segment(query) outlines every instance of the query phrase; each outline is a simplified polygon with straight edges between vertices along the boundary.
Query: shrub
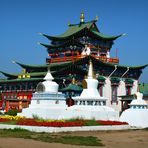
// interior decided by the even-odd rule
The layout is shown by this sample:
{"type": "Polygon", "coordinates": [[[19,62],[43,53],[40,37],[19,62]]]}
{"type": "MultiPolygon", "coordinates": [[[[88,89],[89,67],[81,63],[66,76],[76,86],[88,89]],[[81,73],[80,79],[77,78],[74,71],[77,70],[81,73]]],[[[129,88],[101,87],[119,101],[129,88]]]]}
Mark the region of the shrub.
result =
{"type": "Polygon", "coordinates": [[[17,116],[18,110],[10,110],[4,114],[12,116],[17,116]]]}

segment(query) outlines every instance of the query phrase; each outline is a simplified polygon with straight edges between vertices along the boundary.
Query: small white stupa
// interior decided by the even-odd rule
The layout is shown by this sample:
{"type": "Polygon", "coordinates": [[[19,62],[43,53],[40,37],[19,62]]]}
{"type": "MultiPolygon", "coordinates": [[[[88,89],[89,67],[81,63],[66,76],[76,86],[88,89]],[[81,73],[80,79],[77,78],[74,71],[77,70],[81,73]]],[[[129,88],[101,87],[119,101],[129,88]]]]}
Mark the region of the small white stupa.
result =
{"type": "Polygon", "coordinates": [[[66,117],[69,118],[71,115],[71,118],[79,118],[88,119],[105,120],[119,120],[119,112],[114,110],[113,108],[106,106],[106,102],[107,98],[103,97],[101,97],[99,93],[97,88],[98,86],[98,81],[95,77],[94,73],[93,72],[93,66],[91,60],[89,63],[88,75],[86,79],[85,78],[86,88],[84,88],[80,96],[73,97],[71,98],[75,101],[75,105],[72,106],[66,109],[68,113],[66,117]]]}
{"type": "Polygon", "coordinates": [[[129,125],[138,127],[142,127],[143,128],[148,127],[148,117],[147,119],[148,113],[148,104],[141,98],[143,98],[143,94],[139,92],[136,93],[137,99],[132,100],[132,102],[130,104],[130,108],[126,110],[122,113],[120,117],[120,121],[128,122],[129,124],[129,125]]]}
{"type": "Polygon", "coordinates": [[[66,103],[65,99],[66,101],[65,95],[60,92],[58,92],[59,85],[55,82],[53,81],[54,79],[52,75],[51,74],[50,70],[48,68],[48,71],[44,79],[46,81],[40,82],[37,86],[36,91],[33,95],[31,103],[29,106],[29,108],[26,108],[22,110],[22,113],[17,114],[23,116],[24,116],[32,118],[35,114],[36,115],[39,117],[46,119],[58,119],[59,115],[60,115],[62,110],[65,110],[66,106],[67,107],[66,103]]]}

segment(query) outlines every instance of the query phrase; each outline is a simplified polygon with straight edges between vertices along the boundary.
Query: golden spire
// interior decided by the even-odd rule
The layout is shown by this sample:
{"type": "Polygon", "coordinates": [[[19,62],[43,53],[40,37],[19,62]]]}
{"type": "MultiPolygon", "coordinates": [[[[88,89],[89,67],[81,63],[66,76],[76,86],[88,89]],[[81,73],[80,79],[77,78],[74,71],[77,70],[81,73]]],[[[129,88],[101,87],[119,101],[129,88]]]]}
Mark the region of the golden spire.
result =
{"type": "Polygon", "coordinates": [[[83,23],[84,23],[85,16],[84,18],[84,12],[82,10],[80,17],[80,22],[83,23]]]}
{"type": "Polygon", "coordinates": [[[73,76],[72,83],[72,84],[76,84],[76,81],[74,77],[73,76]]]}
{"type": "Polygon", "coordinates": [[[92,61],[90,59],[89,64],[88,72],[87,79],[94,79],[95,77],[93,67],[92,61]]]}

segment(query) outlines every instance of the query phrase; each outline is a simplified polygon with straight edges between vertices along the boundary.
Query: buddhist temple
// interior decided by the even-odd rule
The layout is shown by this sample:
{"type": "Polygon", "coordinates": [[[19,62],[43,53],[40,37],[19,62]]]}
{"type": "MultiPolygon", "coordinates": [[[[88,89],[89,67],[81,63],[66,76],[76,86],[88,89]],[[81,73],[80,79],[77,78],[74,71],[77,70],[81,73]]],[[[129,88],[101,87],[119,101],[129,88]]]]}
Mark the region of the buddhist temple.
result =
{"type": "MultiPolygon", "coordinates": [[[[0,92],[1,90],[0,99],[0,109],[7,111],[13,109],[21,110],[29,105],[33,94],[36,90],[38,83],[44,81],[43,79],[46,75],[49,64],[50,66],[50,71],[53,76],[55,81],[59,84],[59,89],[64,91],[62,92],[68,95],[69,91],[65,89],[72,84],[73,77],[75,80],[75,86],[81,88],[86,86],[84,79],[87,75],[88,71],[89,61],[91,60],[98,84],[97,88],[101,97],[109,98],[105,101],[108,106],[112,107],[116,110],[121,111],[121,96],[131,95],[137,93],[139,78],[143,70],[148,64],[137,66],[130,66],[120,65],[120,61],[118,57],[112,57],[110,53],[117,39],[121,39],[126,34],[110,35],[103,34],[97,26],[98,17],[90,21],[85,21],[85,16],[83,11],[80,16],[80,20],[75,24],[70,24],[69,22],[67,31],[60,35],[52,36],[43,33],[39,33],[49,41],[49,44],[39,43],[42,47],[43,45],[47,51],[48,56],[45,60],[45,63],[42,65],[34,65],[22,63],[17,61],[12,61],[22,69],[22,73],[12,73],[0,71],[5,77],[4,79],[0,79],[0,92]]],[[[74,90],[70,90],[75,97],[81,93],[74,90]]],[[[73,103],[68,105],[73,105],[74,101],[72,99],[73,103]]],[[[127,103],[127,100],[122,104],[127,103]]],[[[70,88],[75,89],[74,86],[70,88]]]]}

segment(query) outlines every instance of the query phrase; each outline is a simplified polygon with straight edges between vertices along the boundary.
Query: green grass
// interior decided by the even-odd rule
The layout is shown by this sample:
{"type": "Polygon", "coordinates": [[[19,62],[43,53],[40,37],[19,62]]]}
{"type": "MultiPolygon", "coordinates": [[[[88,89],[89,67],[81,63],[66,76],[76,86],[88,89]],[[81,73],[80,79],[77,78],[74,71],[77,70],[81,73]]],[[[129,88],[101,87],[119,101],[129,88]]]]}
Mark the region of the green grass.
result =
{"type": "Polygon", "coordinates": [[[97,137],[89,136],[85,137],[81,136],[72,136],[68,134],[67,136],[66,133],[62,134],[58,134],[42,133],[30,132],[30,131],[18,128],[16,128],[12,130],[8,129],[0,129],[0,137],[9,137],[18,138],[31,139],[39,141],[47,142],[52,143],[59,143],[75,145],[92,146],[105,146],[100,142],[102,141],[96,138],[97,137]]]}

